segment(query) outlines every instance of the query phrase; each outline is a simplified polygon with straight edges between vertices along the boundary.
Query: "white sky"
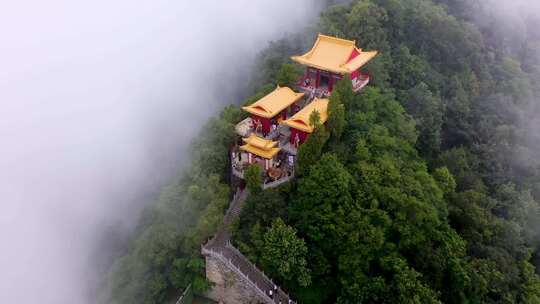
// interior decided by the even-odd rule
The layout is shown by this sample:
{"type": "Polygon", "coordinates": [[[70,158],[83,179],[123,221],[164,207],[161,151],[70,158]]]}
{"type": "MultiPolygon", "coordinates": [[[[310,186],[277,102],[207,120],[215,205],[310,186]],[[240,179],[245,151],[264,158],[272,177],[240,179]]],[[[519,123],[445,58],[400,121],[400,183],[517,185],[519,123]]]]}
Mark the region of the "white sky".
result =
{"type": "Polygon", "coordinates": [[[306,24],[306,20],[316,14],[310,0],[294,0],[168,1],[164,0],[132,1],[19,0],[0,2],[0,193],[2,201],[0,215],[0,303],[92,303],[84,298],[93,277],[91,255],[104,227],[120,222],[131,224],[141,206],[129,204],[148,188],[152,188],[174,161],[182,157],[183,148],[204,120],[230,101],[230,96],[245,78],[248,64],[267,41],[306,24]]]}

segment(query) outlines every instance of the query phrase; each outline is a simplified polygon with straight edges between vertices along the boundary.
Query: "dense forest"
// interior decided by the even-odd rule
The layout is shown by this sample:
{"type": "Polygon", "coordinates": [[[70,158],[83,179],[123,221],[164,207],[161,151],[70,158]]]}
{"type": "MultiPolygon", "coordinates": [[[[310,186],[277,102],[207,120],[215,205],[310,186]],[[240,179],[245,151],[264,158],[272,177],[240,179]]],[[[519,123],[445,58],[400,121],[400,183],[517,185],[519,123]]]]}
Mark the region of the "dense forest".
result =
{"type": "MultiPolygon", "coordinates": [[[[493,10],[481,0],[358,0],[345,4],[330,6],[321,16],[318,25],[270,44],[260,56],[252,88],[257,93],[243,103],[253,102],[276,84],[292,84],[302,70],[290,62],[289,56],[305,51],[319,32],[355,40],[361,48],[380,50],[380,55],[367,67],[373,82],[359,94],[352,93],[349,81],[340,82],[330,99],[328,124],[318,129],[299,150],[296,180],[277,189],[261,191],[254,183],[248,183],[250,194],[240,219],[234,226],[234,239],[239,249],[302,303],[540,303],[540,171],[540,139],[536,128],[540,125],[540,50],[539,15],[519,16],[520,32],[511,31],[504,22],[493,19],[493,10]]],[[[161,303],[191,282],[198,292],[210,287],[204,276],[204,260],[199,254],[200,244],[214,233],[222,218],[231,195],[228,179],[227,151],[234,139],[234,126],[244,115],[236,104],[210,120],[192,145],[191,167],[163,190],[157,202],[146,212],[137,234],[125,256],[116,262],[110,276],[110,303],[161,303]]]]}

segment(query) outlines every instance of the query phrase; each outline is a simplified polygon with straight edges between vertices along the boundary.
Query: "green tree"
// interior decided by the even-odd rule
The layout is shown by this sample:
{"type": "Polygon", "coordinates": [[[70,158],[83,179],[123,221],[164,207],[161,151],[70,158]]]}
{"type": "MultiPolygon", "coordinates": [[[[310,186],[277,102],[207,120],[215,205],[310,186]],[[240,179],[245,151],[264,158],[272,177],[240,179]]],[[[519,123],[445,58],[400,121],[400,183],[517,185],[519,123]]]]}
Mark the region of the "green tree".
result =
{"type": "Polygon", "coordinates": [[[221,115],[210,120],[190,147],[191,167],[177,177],[161,191],[155,202],[144,213],[138,234],[124,256],[116,260],[107,281],[111,291],[107,301],[111,303],[162,303],[169,293],[187,287],[191,282],[196,292],[203,292],[209,287],[199,253],[201,244],[214,233],[221,220],[229,200],[229,188],[223,181],[226,175],[226,160],[228,148],[234,137],[234,125],[239,118],[239,109],[231,105],[221,115]]]}
{"type": "Polygon", "coordinates": [[[304,241],[297,236],[295,229],[286,225],[279,217],[273,221],[271,226],[264,235],[263,247],[261,248],[262,256],[262,262],[269,271],[279,279],[286,282],[294,282],[301,286],[308,286],[311,282],[310,272],[307,266],[306,258],[307,252],[307,248],[304,241]]]}
{"type": "Polygon", "coordinates": [[[339,92],[333,92],[329,99],[328,108],[328,120],[327,124],[330,132],[332,141],[335,143],[337,143],[341,137],[344,131],[346,125],[345,114],[345,106],[342,104],[341,99],[339,92]]]}
{"type": "Polygon", "coordinates": [[[337,94],[339,102],[343,104],[345,108],[345,109],[349,109],[354,100],[355,96],[356,93],[354,92],[352,87],[352,83],[349,77],[345,76],[334,86],[334,89],[330,97],[331,99],[334,94],[337,94]]]}
{"type": "Polygon", "coordinates": [[[244,170],[244,178],[246,182],[247,189],[252,193],[254,194],[258,193],[263,190],[262,189],[263,178],[262,174],[262,170],[260,166],[256,164],[251,164],[253,165],[248,166],[248,168],[244,170]]]}
{"type": "Polygon", "coordinates": [[[313,133],[309,135],[308,139],[299,147],[297,156],[296,171],[298,175],[303,175],[307,173],[311,165],[313,165],[320,157],[323,151],[323,149],[329,137],[329,135],[325,128],[320,122],[320,114],[315,110],[310,116],[310,123],[314,128],[313,133]]]}
{"type": "Polygon", "coordinates": [[[257,244],[257,240],[262,239],[263,235],[263,229],[270,226],[273,221],[278,217],[286,220],[288,217],[288,211],[287,202],[277,189],[270,189],[257,193],[251,193],[247,198],[239,220],[239,227],[234,236],[236,242],[243,253],[252,258],[254,262],[258,261],[258,250],[262,247],[257,244]]]}
{"type": "Polygon", "coordinates": [[[328,257],[335,257],[339,243],[340,237],[339,228],[348,209],[353,202],[352,194],[354,186],[352,177],[334,155],[324,154],[322,158],[314,163],[308,175],[298,180],[298,191],[292,202],[291,217],[296,226],[308,242],[310,248],[311,268],[315,274],[321,275],[326,273],[332,268],[328,257]]]}
{"type": "Polygon", "coordinates": [[[388,18],[386,10],[370,1],[366,0],[362,0],[360,1],[355,1],[351,7],[350,11],[345,15],[346,21],[344,31],[349,38],[353,38],[357,41],[362,41],[362,47],[369,50],[372,49],[384,51],[390,49],[386,39],[387,35],[384,29],[384,25],[388,18]]]}
{"type": "Polygon", "coordinates": [[[407,91],[404,98],[404,108],[414,117],[419,133],[419,137],[417,143],[418,150],[428,158],[433,157],[439,153],[441,142],[441,129],[443,121],[443,109],[441,100],[433,94],[425,83],[419,83],[419,84],[407,91]]]}
{"type": "Polygon", "coordinates": [[[456,188],[456,182],[454,178],[448,169],[449,168],[443,167],[441,167],[434,170],[433,175],[440,189],[447,195],[454,193],[456,188]]]}
{"type": "Polygon", "coordinates": [[[277,83],[279,86],[283,86],[294,87],[296,83],[300,77],[300,73],[298,67],[292,64],[283,64],[280,69],[277,75],[277,83]]]}

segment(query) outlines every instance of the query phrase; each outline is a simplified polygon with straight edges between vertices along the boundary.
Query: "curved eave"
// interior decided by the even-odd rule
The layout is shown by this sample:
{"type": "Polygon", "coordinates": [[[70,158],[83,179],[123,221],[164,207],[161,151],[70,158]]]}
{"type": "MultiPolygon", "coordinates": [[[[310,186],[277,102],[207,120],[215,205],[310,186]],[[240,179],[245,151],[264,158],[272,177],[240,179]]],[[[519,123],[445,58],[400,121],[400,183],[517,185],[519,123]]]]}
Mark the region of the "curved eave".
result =
{"type": "Polygon", "coordinates": [[[357,70],[366,64],[374,58],[378,53],[377,51],[363,51],[356,57],[344,65],[344,67],[347,71],[347,73],[351,73],[357,70]]]}
{"type": "Polygon", "coordinates": [[[275,147],[279,144],[278,143],[277,141],[273,141],[258,137],[257,135],[253,134],[252,134],[247,138],[243,138],[243,141],[247,144],[256,147],[260,149],[267,150],[275,147]]]}
{"type": "Polygon", "coordinates": [[[256,109],[252,107],[248,106],[245,106],[241,108],[249,113],[256,115],[260,117],[268,118],[272,118],[273,117],[272,114],[262,110],[256,109]]]}
{"type": "Polygon", "coordinates": [[[328,103],[328,99],[320,99],[316,98],[316,99],[290,118],[286,120],[281,122],[283,124],[298,130],[309,133],[312,133],[314,130],[313,126],[310,125],[309,121],[311,114],[315,111],[319,112],[320,118],[320,123],[325,124],[328,118],[327,111],[328,103]]]}
{"type": "Polygon", "coordinates": [[[289,120],[286,120],[281,123],[290,127],[307,133],[311,133],[315,130],[314,129],[312,126],[297,122],[289,120]]]}
{"type": "Polygon", "coordinates": [[[338,69],[332,68],[325,66],[318,65],[312,62],[308,59],[304,58],[305,54],[304,56],[292,56],[291,59],[292,60],[300,64],[322,70],[330,72],[337,74],[341,74],[342,75],[350,73],[348,70],[344,69],[338,69]]]}
{"type": "Polygon", "coordinates": [[[257,155],[266,159],[271,159],[282,149],[278,148],[273,148],[266,150],[261,149],[257,147],[248,144],[240,146],[241,150],[257,155]]]}
{"type": "Polygon", "coordinates": [[[243,110],[252,114],[256,115],[260,117],[267,118],[269,119],[274,117],[285,109],[299,100],[306,94],[304,93],[297,93],[290,89],[286,87],[280,88],[277,89],[289,89],[294,94],[294,98],[289,101],[278,108],[272,111],[264,110],[264,106],[257,103],[263,99],[268,97],[269,95],[274,93],[275,91],[265,96],[261,99],[250,105],[242,107],[243,110]]]}

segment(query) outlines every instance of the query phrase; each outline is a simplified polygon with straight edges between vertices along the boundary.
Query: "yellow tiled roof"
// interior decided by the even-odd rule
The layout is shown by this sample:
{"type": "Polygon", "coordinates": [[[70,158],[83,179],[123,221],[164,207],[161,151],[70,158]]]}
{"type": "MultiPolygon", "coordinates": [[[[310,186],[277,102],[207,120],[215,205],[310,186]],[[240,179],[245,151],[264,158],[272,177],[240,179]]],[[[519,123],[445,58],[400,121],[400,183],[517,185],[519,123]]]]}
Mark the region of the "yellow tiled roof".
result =
{"type": "Polygon", "coordinates": [[[315,98],[311,103],[306,106],[301,110],[290,118],[286,120],[281,122],[281,123],[293,128],[309,133],[312,133],[314,128],[310,124],[310,116],[313,111],[318,111],[320,115],[320,123],[323,124],[327,121],[328,117],[327,110],[328,103],[328,99],[321,99],[315,98]]]}
{"type": "Polygon", "coordinates": [[[319,34],[317,39],[312,49],[304,55],[291,57],[292,60],[301,64],[328,71],[340,74],[350,74],[368,62],[377,55],[377,51],[364,52],[355,46],[355,41],[342,39],[330,36],[319,34]],[[348,63],[347,63],[354,49],[360,54],[348,63]]]}
{"type": "Polygon", "coordinates": [[[247,144],[240,146],[240,149],[257,155],[264,158],[269,159],[273,158],[281,149],[276,147],[279,142],[264,139],[252,134],[247,138],[243,138],[243,141],[247,144]]]}
{"type": "Polygon", "coordinates": [[[283,110],[304,96],[304,93],[296,93],[291,89],[287,87],[278,87],[270,93],[254,103],[248,106],[242,107],[245,111],[261,117],[268,118],[272,118],[279,114],[283,110]]]}
{"type": "Polygon", "coordinates": [[[344,69],[347,70],[347,73],[351,73],[355,71],[361,67],[366,64],[378,54],[378,52],[376,51],[361,51],[360,54],[350,61],[344,65],[343,66],[344,69]]]}

